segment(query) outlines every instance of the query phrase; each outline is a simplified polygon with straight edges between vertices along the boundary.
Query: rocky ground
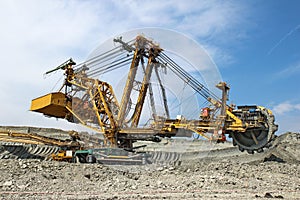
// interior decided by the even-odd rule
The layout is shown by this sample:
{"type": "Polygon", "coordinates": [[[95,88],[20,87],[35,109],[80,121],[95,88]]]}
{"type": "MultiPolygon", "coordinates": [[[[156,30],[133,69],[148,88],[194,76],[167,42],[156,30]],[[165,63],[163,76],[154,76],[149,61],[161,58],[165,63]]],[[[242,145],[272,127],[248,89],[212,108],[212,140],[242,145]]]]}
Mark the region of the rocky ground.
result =
{"type": "Polygon", "coordinates": [[[36,159],[2,159],[0,167],[1,174],[0,179],[0,199],[264,199],[268,198],[281,199],[300,199],[300,152],[299,148],[300,138],[300,133],[286,133],[275,140],[272,147],[263,153],[251,155],[237,151],[236,148],[228,147],[222,149],[214,148],[210,151],[186,152],[181,154],[180,161],[173,164],[159,163],[141,166],[105,166],[98,164],[80,164],[49,161],[43,161],[36,159]]]}

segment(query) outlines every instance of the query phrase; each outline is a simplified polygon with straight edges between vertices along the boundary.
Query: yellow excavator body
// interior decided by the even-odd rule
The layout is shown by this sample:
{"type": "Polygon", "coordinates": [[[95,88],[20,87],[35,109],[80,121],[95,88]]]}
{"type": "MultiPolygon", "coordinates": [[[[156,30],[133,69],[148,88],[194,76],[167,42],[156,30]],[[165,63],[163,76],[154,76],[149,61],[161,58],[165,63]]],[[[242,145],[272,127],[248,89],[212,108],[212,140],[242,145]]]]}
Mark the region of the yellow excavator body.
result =
{"type": "Polygon", "coordinates": [[[138,36],[133,40],[127,43],[118,38],[113,41],[121,44],[119,49],[115,53],[122,58],[118,59],[107,52],[78,65],[71,58],[46,74],[59,70],[64,70],[65,80],[59,92],[49,94],[32,100],[31,111],[39,112],[51,117],[64,118],[73,123],[80,123],[85,126],[102,133],[105,139],[104,144],[114,147],[133,149],[133,143],[139,140],[159,142],[161,137],[173,137],[179,132],[196,133],[207,139],[222,142],[226,140],[226,136],[231,137],[234,145],[238,145],[241,152],[247,149],[248,153],[261,152],[271,142],[278,127],[271,111],[256,105],[247,105],[241,106],[227,105],[229,88],[225,82],[221,82],[215,86],[222,91],[222,98],[216,95],[172,59],[154,42],[142,36],[138,36]],[[168,69],[180,79],[194,90],[196,94],[202,96],[209,105],[211,110],[210,115],[203,116],[198,119],[170,119],[166,93],[157,69],[168,69]],[[104,73],[121,67],[130,63],[130,68],[120,104],[114,93],[113,87],[109,83],[93,78],[104,73]],[[165,115],[159,116],[156,111],[155,102],[151,82],[151,74],[155,71],[160,88],[160,96],[163,101],[165,115]],[[145,126],[140,123],[142,112],[147,95],[149,95],[151,110],[149,121],[154,121],[150,126],[145,126]],[[143,75],[142,81],[139,80],[139,74],[143,75]],[[89,69],[98,66],[94,63],[100,64],[98,68],[89,69]],[[65,88],[65,94],[61,92],[65,88]],[[125,52],[126,56],[122,57],[125,52]]]}

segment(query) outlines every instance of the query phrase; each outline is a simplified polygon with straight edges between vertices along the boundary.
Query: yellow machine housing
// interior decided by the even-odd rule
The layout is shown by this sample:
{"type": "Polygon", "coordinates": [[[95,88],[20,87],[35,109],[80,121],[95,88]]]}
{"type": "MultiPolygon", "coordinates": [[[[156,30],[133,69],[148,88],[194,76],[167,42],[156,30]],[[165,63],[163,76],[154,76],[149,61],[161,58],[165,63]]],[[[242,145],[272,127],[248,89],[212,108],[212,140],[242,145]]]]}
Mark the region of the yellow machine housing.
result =
{"type": "Polygon", "coordinates": [[[48,116],[60,118],[64,118],[68,114],[68,110],[66,108],[67,105],[71,109],[72,105],[71,101],[67,101],[67,98],[65,94],[60,92],[56,92],[54,93],[50,93],[32,100],[31,104],[30,111],[33,111],[43,113],[43,114],[48,116]]]}

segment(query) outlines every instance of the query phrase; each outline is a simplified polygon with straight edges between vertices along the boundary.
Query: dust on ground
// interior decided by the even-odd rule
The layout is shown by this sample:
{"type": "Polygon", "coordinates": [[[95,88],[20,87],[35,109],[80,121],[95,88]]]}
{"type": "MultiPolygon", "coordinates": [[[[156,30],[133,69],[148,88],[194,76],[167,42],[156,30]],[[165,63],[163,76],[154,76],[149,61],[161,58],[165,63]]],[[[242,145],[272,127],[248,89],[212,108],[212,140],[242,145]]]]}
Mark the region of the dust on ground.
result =
{"type": "Polygon", "coordinates": [[[167,164],[161,163],[139,166],[106,166],[98,164],[83,164],[46,161],[35,159],[2,159],[0,167],[1,172],[0,181],[0,198],[5,199],[267,199],[271,198],[278,199],[300,199],[300,154],[299,149],[300,133],[286,133],[276,138],[271,147],[263,153],[251,155],[239,152],[235,147],[215,148],[209,151],[189,152],[183,153],[180,158],[181,163],[167,164]]]}

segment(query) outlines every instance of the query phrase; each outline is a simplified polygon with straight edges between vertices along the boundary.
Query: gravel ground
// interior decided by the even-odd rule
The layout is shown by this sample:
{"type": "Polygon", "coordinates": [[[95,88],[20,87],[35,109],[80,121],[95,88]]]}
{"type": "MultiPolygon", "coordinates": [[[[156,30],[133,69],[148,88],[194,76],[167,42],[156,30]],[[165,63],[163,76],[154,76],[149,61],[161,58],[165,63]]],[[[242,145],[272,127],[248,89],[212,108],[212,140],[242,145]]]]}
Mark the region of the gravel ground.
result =
{"type": "Polygon", "coordinates": [[[222,150],[214,151],[205,158],[195,157],[191,160],[191,156],[183,158],[180,166],[154,164],[141,166],[105,166],[98,164],[79,164],[49,161],[32,160],[28,159],[19,160],[7,159],[1,160],[0,193],[1,199],[262,199],[266,198],[283,199],[300,199],[300,169],[299,162],[300,156],[299,152],[300,134],[294,133],[287,133],[276,140],[271,149],[261,154],[248,155],[243,153],[238,154],[234,151],[222,150]]]}

